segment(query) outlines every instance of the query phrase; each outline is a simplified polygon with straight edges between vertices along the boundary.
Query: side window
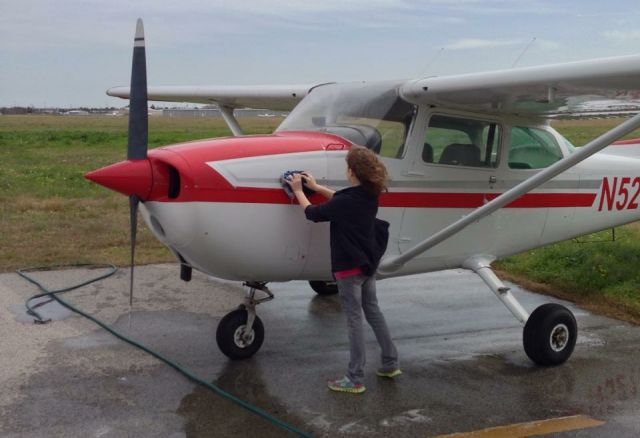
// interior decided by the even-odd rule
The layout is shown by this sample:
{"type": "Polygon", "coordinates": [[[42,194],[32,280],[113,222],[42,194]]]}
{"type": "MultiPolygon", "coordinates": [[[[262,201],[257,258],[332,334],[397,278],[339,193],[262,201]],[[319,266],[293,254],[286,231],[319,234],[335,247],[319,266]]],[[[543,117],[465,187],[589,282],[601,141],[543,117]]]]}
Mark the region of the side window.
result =
{"type": "Polygon", "coordinates": [[[511,131],[510,140],[508,164],[511,169],[538,169],[547,167],[563,158],[561,150],[552,134],[544,130],[535,128],[525,127],[512,127],[511,131]]]}
{"type": "Polygon", "coordinates": [[[382,121],[378,128],[380,130],[382,138],[382,144],[380,152],[380,156],[395,158],[399,158],[403,155],[406,137],[407,136],[409,123],[405,123],[390,121],[382,121]]]}
{"type": "Polygon", "coordinates": [[[423,161],[441,164],[477,167],[496,167],[498,162],[498,150],[500,142],[501,132],[500,126],[493,122],[439,115],[433,115],[430,119],[424,143],[422,157],[423,161]]]}

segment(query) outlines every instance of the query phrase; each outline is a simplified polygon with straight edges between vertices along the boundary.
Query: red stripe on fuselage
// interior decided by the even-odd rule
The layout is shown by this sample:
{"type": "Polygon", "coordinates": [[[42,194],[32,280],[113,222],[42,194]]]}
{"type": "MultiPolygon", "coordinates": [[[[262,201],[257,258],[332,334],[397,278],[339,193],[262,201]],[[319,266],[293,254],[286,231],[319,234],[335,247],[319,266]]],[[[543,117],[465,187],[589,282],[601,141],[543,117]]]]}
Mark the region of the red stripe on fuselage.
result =
{"type": "MultiPolygon", "coordinates": [[[[427,193],[405,192],[391,192],[380,195],[380,207],[434,208],[477,208],[496,198],[501,194],[493,193],[427,193]]],[[[597,194],[587,193],[530,193],[524,195],[506,206],[506,208],[558,208],[581,207],[592,207],[597,194]]]]}
{"type": "MultiPolygon", "coordinates": [[[[490,193],[436,193],[414,192],[390,192],[381,194],[379,203],[380,207],[413,208],[477,208],[496,198],[500,194],[490,193]]],[[[284,205],[295,204],[296,200],[290,200],[281,189],[239,187],[235,189],[223,190],[197,189],[191,190],[179,199],[175,200],[166,200],[165,202],[192,202],[237,203],[276,204],[284,205]]],[[[505,207],[508,208],[558,208],[591,207],[596,199],[596,193],[528,193],[505,207]]],[[[315,204],[325,202],[324,198],[315,194],[310,200],[315,204]]]]}

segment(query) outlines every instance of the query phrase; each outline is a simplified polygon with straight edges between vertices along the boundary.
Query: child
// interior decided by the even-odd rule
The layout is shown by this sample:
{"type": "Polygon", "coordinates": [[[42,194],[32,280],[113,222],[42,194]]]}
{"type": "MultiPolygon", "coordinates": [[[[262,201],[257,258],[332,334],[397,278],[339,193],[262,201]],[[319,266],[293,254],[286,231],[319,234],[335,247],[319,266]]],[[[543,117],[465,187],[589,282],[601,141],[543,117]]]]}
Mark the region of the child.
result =
{"type": "Polygon", "coordinates": [[[382,366],[377,371],[378,376],[392,378],[401,374],[398,364],[397,350],[391,338],[385,319],[378,306],[376,291],[375,275],[380,259],[386,248],[389,224],[376,218],[379,194],[386,189],[387,171],[383,164],[373,152],[363,147],[353,146],[347,155],[347,178],[352,186],[336,192],[317,183],[313,176],[307,173],[293,175],[288,181],[307,218],[315,222],[330,221],[330,242],[332,271],[336,280],[347,321],[350,349],[350,360],[347,373],[343,378],[328,382],[328,386],[331,390],[356,394],[363,393],[366,389],[364,385],[365,347],[362,317],[362,312],[374,332],[381,349],[382,366]],[[309,202],[302,189],[303,178],[308,187],[329,199],[326,203],[314,206],[309,202]]]}

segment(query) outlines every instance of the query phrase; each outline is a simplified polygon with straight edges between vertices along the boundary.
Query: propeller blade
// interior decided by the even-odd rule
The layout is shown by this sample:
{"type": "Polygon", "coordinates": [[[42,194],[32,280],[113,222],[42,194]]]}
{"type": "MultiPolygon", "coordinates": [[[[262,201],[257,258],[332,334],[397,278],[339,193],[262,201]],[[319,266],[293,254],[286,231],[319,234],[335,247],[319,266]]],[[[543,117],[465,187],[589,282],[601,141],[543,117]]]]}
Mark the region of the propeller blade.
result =
{"type": "Polygon", "coordinates": [[[134,280],[135,258],[135,252],[137,233],[137,215],[139,203],[139,198],[134,195],[129,197],[130,217],[130,276],[129,311],[129,322],[133,303],[133,286],[134,280]]]}
{"type": "MultiPolygon", "coordinates": [[[[147,95],[146,60],[143,23],[139,18],[136,24],[136,29],[133,52],[130,91],[127,156],[127,160],[146,160],[148,145],[148,118],[147,95]]],[[[130,223],[130,280],[129,303],[129,329],[131,329],[131,315],[133,303],[133,293],[135,262],[135,252],[137,232],[137,216],[140,199],[135,195],[129,195],[130,223]]]]}
{"type": "Polygon", "coordinates": [[[133,52],[130,91],[127,160],[138,160],[147,158],[148,134],[147,82],[146,73],[146,59],[143,23],[140,18],[137,21],[133,52]]]}

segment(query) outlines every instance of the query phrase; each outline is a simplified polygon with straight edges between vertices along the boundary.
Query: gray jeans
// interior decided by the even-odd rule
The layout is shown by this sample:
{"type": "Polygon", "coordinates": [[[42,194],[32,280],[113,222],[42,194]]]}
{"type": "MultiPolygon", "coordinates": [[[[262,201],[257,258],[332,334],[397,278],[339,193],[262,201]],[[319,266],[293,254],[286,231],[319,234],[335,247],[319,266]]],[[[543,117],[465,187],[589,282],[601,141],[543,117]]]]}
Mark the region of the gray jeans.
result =
{"type": "Polygon", "coordinates": [[[373,330],[381,349],[381,361],[383,370],[390,371],[398,368],[398,356],[396,348],[391,338],[384,316],[379,308],[376,293],[376,287],[375,276],[368,277],[364,275],[356,275],[337,280],[337,285],[347,319],[348,334],[350,346],[350,359],[347,377],[356,384],[362,383],[364,378],[365,354],[365,346],[362,315],[364,310],[365,318],[373,330]]]}

